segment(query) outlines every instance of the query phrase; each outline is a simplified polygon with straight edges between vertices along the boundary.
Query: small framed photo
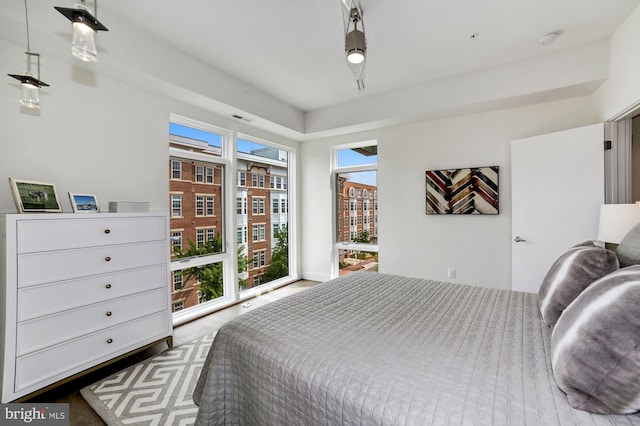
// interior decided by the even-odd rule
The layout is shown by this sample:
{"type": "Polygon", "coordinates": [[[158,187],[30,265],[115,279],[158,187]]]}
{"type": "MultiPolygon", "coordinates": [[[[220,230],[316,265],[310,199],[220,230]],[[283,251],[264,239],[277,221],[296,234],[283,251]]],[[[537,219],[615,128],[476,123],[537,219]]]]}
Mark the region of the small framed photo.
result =
{"type": "Polygon", "coordinates": [[[74,213],[96,213],[100,212],[96,197],[95,195],[87,194],[68,193],[72,208],[74,213]]]}
{"type": "Polygon", "coordinates": [[[31,181],[9,178],[9,182],[14,200],[19,213],[38,212],[62,212],[56,190],[55,185],[51,183],[40,182],[36,181],[31,181]]]}

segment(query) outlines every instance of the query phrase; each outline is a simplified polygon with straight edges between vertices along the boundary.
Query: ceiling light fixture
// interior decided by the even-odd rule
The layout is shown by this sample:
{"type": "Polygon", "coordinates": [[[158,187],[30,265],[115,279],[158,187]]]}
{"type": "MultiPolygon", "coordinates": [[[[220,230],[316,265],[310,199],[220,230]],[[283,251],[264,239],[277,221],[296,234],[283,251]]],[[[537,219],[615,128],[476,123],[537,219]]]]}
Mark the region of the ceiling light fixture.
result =
{"type": "Polygon", "coordinates": [[[539,37],[538,42],[539,44],[544,45],[550,44],[556,40],[558,36],[558,33],[554,32],[550,33],[548,33],[543,35],[539,37]]]}
{"type": "MultiPolygon", "coordinates": [[[[96,31],[108,31],[108,29],[95,17],[90,9],[85,6],[85,0],[81,0],[81,4],[77,4],[72,8],[68,8],[55,6],[54,8],[70,20],[73,25],[73,34],[71,52],[74,57],[86,62],[97,62],[97,50],[94,36],[96,31]]],[[[94,0],[94,7],[97,17],[97,0],[94,0]]]]}
{"type": "Polygon", "coordinates": [[[345,31],[345,51],[347,62],[353,73],[359,90],[364,90],[364,69],[366,61],[366,41],[364,27],[363,15],[360,0],[342,0],[342,8],[345,31]],[[359,23],[361,28],[357,28],[359,23]]]}
{"type": "Polygon", "coordinates": [[[28,17],[27,0],[25,0],[26,31],[27,35],[27,50],[25,53],[27,56],[27,70],[22,74],[8,74],[9,76],[18,80],[21,82],[21,95],[20,104],[28,108],[38,109],[40,107],[39,102],[39,88],[43,86],[49,86],[49,85],[40,80],[40,55],[37,53],[31,52],[30,48],[29,25],[28,17]],[[37,74],[34,74],[31,70],[31,65],[32,57],[36,57],[37,69],[37,74]]]}

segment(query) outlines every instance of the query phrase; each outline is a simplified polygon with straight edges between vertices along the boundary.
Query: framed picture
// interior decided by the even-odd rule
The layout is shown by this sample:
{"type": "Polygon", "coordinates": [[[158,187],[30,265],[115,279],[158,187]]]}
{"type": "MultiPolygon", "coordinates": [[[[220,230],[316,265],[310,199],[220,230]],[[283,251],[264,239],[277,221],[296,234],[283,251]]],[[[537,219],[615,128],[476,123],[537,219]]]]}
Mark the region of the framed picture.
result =
{"type": "Polygon", "coordinates": [[[98,213],[100,210],[95,195],[88,194],[84,194],[68,193],[72,208],[74,213],[98,213]]]}
{"type": "Polygon", "coordinates": [[[499,213],[499,198],[498,187],[499,167],[495,166],[485,167],[452,169],[440,170],[430,170],[426,172],[426,214],[484,214],[495,215],[499,213]]]}
{"type": "Polygon", "coordinates": [[[62,212],[59,202],[55,186],[54,184],[50,183],[31,181],[9,178],[9,182],[14,200],[19,213],[36,212],[62,212]]]}

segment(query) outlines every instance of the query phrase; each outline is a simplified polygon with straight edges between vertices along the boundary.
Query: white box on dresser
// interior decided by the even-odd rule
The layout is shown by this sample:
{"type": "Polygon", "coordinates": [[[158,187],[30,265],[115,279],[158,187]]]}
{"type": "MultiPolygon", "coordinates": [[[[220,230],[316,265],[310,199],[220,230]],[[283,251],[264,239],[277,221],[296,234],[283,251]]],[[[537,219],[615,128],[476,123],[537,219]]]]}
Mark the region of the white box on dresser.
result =
{"type": "Polygon", "coordinates": [[[57,383],[125,355],[165,340],[172,345],[172,326],[169,279],[169,228],[167,215],[156,213],[106,213],[102,214],[0,214],[0,349],[1,403],[23,399],[57,383]]]}

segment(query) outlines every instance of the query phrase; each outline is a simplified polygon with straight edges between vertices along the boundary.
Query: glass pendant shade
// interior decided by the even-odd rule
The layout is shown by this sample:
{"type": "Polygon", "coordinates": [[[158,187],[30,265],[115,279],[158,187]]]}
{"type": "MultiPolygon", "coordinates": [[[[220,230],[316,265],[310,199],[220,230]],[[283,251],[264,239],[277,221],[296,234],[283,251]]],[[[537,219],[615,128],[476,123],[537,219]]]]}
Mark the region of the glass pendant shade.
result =
{"type": "MultiPolygon", "coordinates": [[[[38,109],[40,108],[39,97],[39,87],[29,82],[22,82],[21,85],[21,95],[20,104],[25,107],[38,109]]],[[[33,74],[29,72],[25,72],[25,75],[33,76],[33,74]]]]}
{"type": "Polygon", "coordinates": [[[97,51],[94,38],[95,32],[92,28],[81,22],[73,22],[73,34],[71,52],[74,57],[86,62],[97,62],[97,51]]]}

